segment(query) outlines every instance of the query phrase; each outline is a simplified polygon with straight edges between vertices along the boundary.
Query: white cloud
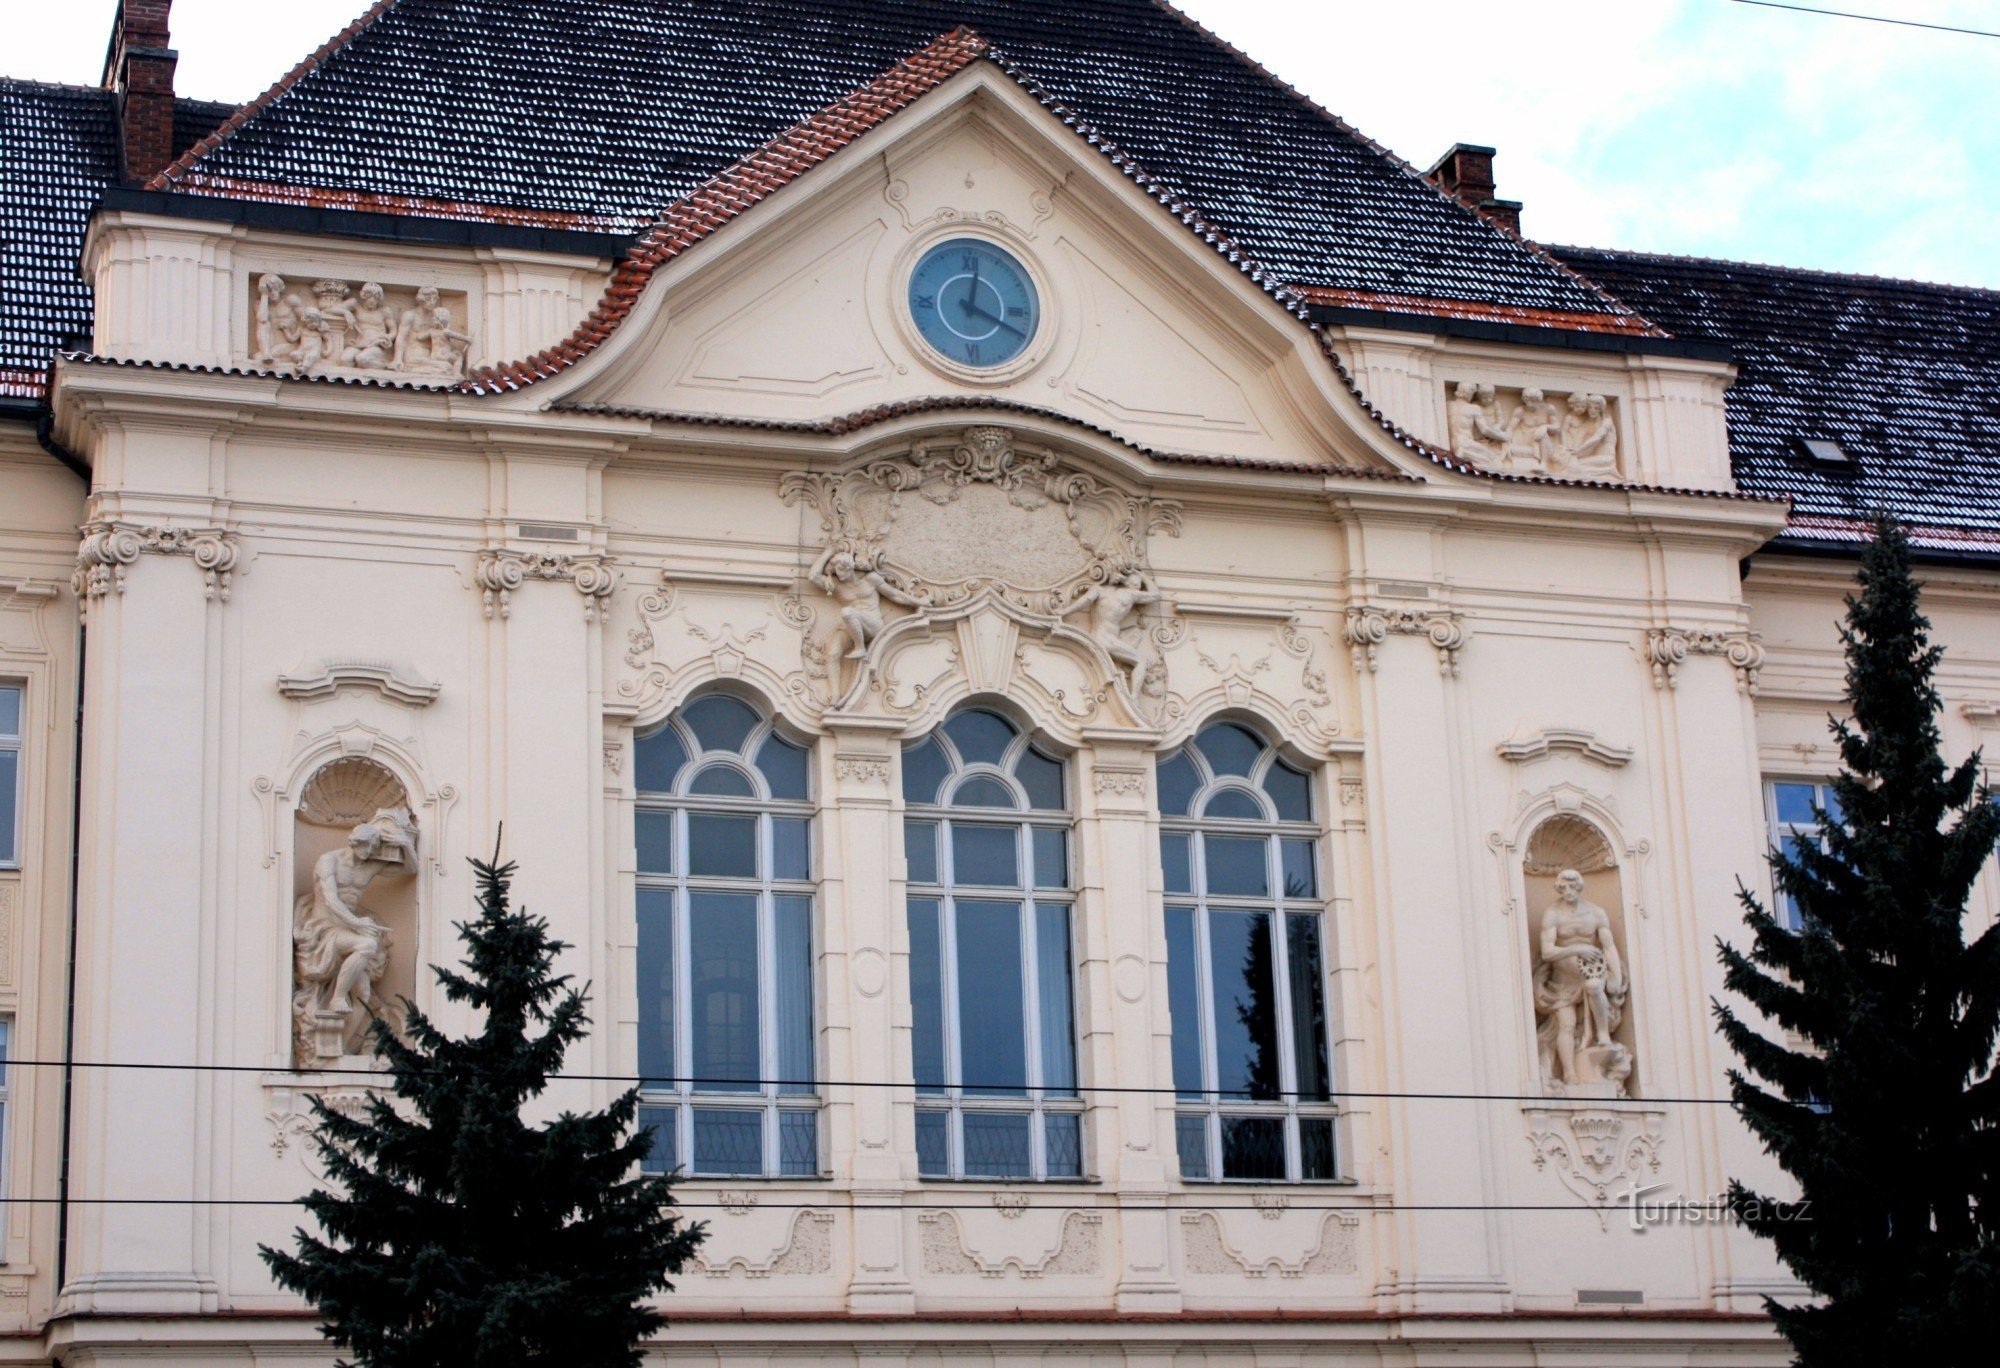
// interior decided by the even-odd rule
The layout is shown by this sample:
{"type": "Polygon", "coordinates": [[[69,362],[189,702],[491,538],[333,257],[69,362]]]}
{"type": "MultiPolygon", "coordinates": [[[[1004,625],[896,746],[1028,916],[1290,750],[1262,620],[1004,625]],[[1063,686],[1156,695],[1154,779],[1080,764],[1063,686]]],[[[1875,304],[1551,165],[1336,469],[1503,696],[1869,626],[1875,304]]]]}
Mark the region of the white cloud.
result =
{"type": "MultiPolygon", "coordinates": [[[[1355,0],[1182,0],[1182,9],[1420,168],[1457,140],[1497,145],[1502,195],[1525,201],[1525,228],[1545,240],[1724,256],[2000,287],[2000,218],[1981,179],[2000,163],[2000,41],[1765,9],[1716,0],[1355,0]]],[[[249,100],[365,8],[367,0],[177,0],[172,14],[183,94],[249,100]]],[[[32,6],[17,2],[8,20],[7,73],[91,84],[99,76],[114,0],[32,6]]],[[[1995,0],[1852,0],[1850,7],[1971,27],[2000,28],[1995,0]]]]}

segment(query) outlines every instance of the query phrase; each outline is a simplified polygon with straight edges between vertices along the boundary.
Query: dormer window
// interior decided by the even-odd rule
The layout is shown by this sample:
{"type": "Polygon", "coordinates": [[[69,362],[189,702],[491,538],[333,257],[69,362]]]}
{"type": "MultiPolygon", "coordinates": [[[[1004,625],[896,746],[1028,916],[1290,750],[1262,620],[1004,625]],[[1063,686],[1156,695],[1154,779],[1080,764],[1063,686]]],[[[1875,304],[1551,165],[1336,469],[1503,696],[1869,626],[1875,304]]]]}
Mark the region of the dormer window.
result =
{"type": "Polygon", "coordinates": [[[1810,437],[1801,436],[1794,439],[1798,449],[1813,465],[1831,469],[1848,470],[1854,469],[1855,463],[1839,442],[1830,438],[1810,437]]]}

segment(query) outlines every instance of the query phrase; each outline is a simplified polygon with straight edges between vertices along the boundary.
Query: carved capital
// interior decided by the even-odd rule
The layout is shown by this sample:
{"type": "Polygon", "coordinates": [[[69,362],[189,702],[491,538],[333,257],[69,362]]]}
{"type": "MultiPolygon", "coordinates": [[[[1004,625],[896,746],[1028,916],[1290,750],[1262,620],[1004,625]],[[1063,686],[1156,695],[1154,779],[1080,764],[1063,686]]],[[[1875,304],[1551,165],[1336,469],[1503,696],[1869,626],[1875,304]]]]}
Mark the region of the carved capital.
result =
{"type": "Polygon", "coordinates": [[[1749,630],[1667,627],[1651,629],[1647,633],[1646,654],[1656,688],[1673,689],[1677,687],[1679,670],[1691,654],[1723,656],[1736,672],[1739,688],[1752,697],[1758,694],[1758,676],[1765,659],[1760,634],[1749,630]]]}
{"type": "Polygon", "coordinates": [[[1449,678],[1459,674],[1458,656],[1471,634],[1458,614],[1448,611],[1425,612],[1411,609],[1386,609],[1369,606],[1350,606],[1346,611],[1343,634],[1348,644],[1355,669],[1373,672],[1378,666],[1378,650],[1390,634],[1424,636],[1437,652],[1441,672],[1449,678]]]}
{"type": "Polygon", "coordinates": [[[610,598],[622,584],[622,573],[604,555],[532,552],[503,549],[482,550],[474,574],[481,591],[486,618],[511,616],[511,596],[529,580],[569,581],[584,599],[585,621],[600,621],[608,614],[610,598]]]}
{"type": "Polygon", "coordinates": [[[859,755],[836,755],[836,777],[844,783],[888,786],[890,779],[891,761],[885,756],[859,755]]]}
{"type": "Polygon", "coordinates": [[[235,534],[220,528],[147,525],[116,521],[96,521],[84,524],[71,583],[76,596],[85,603],[111,593],[124,593],[128,568],[136,564],[142,554],[189,556],[203,575],[205,598],[228,602],[233,571],[240,556],[235,534]]]}
{"type": "Polygon", "coordinates": [[[1093,777],[1094,791],[1100,795],[1138,798],[1143,796],[1145,791],[1145,776],[1143,771],[1099,768],[1094,771],[1093,777]]]}

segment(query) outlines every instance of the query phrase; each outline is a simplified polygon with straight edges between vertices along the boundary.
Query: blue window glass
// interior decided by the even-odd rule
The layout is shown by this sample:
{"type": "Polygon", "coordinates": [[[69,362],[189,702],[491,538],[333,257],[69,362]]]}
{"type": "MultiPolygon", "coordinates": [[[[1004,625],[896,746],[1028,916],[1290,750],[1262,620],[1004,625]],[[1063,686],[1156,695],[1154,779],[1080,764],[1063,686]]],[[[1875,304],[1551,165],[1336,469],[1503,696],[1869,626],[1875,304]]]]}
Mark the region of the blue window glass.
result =
{"type": "Polygon", "coordinates": [[[1250,776],[1265,748],[1261,739],[1243,727],[1228,723],[1218,723],[1203,729],[1197,736],[1194,743],[1217,776],[1250,776]]]}
{"type": "Polygon", "coordinates": [[[1193,742],[1158,761],[1162,874],[1166,889],[1167,980],[1181,1176],[1186,1181],[1325,1181],[1337,1177],[1332,1037],[1319,832],[1311,825],[1313,776],[1286,765],[1248,728],[1222,722],[1200,730],[1193,742]],[[1209,795],[1191,812],[1191,794],[1209,795]]]}
{"type": "Polygon", "coordinates": [[[726,765],[711,765],[698,773],[688,787],[691,794],[709,796],[749,798],[755,797],[755,789],[749,778],[740,771],[726,765]]]}
{"type": "Polygon", "coordinates": [[[809,797],[808,754],[805,748],[795,745],[774,734],[767,738],[758,753],[757,766],[764,776],[773,799],[803,801],[809,797]]]}
{"type": "Polygon", "coordinates": [[[638,1016],[642,1111],[662,1148],[646,1165],[661,1172],[677,1161],[693,1174],[736,1177],[813,1176],[819,1172],[814,935],[809,753],[770,734],[770,725],[742,700],[714,694],[695,701],[636,747],[637,808],[635,815],[638,1016]],[[691,772],[689,749],[709,759],[691,772]]]}
{"type": "Polygon", "coordinates": [[[1060,823],[1066,788],[1064,763],[1032,748],[1009,721],[972,708],[947,718],[940,733],[904,747],[910,957],[913,1079],[924,1102],[917,1115],[920,1174],[932,1178],[1037,1179],[1081,1176],[1082,1128],[1074,1018],[1068,828],[1060,823]],[[991,771],[967,771],[967,766],[992,766],[1009,775],[1020,791],[991,771]]]}
{"type": "Polygon", "coordinates": [[[999,765],[1019,733],[1011,724],[996,714],[976,709],[970,709],[955,714],[944,725],[944,733],[953,744],[963,765],[984,764],[999,765]]]}
{"type": "Polygon", "coordinates": [[[687,705],[682,712],[682,717],[704,751],[741,751],[750,733],[759,723],[757,712],[741,701],[726,695],[709,695],[687,705]]]}
{"type": "Polygon", "coordinates": [[[650,735],[635,742],[635,788],[641,793],[667,793],[673,791],[675,778],[686,763],[686,752],[678,736],[669,728],[664,728],[650,735]]]}

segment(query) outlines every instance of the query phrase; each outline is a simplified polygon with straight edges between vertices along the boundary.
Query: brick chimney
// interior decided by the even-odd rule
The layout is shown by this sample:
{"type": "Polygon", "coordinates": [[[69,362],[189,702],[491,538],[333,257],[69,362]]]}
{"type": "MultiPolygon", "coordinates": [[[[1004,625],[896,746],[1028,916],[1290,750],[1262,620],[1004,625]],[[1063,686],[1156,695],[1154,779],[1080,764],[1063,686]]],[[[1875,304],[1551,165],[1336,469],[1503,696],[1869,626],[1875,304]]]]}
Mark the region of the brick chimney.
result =
{"type": "Polygon", "coordinates": [[[174,125],[174,76],[178,55],[169,47],[169,12],[172,0],[120,0],[110,39],[102,85],[115,93],[122,175],[127,182],[143,183],[171,163],[174,125]]]}
{"type": "Polygon", "coordinates": [[[1484,217],[1519,236],[1521,202],[1496,199],[1493,166],[1496,149],[1489,147],[1458,143],[1446,151],[1425,174],[1426,179],[1484,217]]]}

